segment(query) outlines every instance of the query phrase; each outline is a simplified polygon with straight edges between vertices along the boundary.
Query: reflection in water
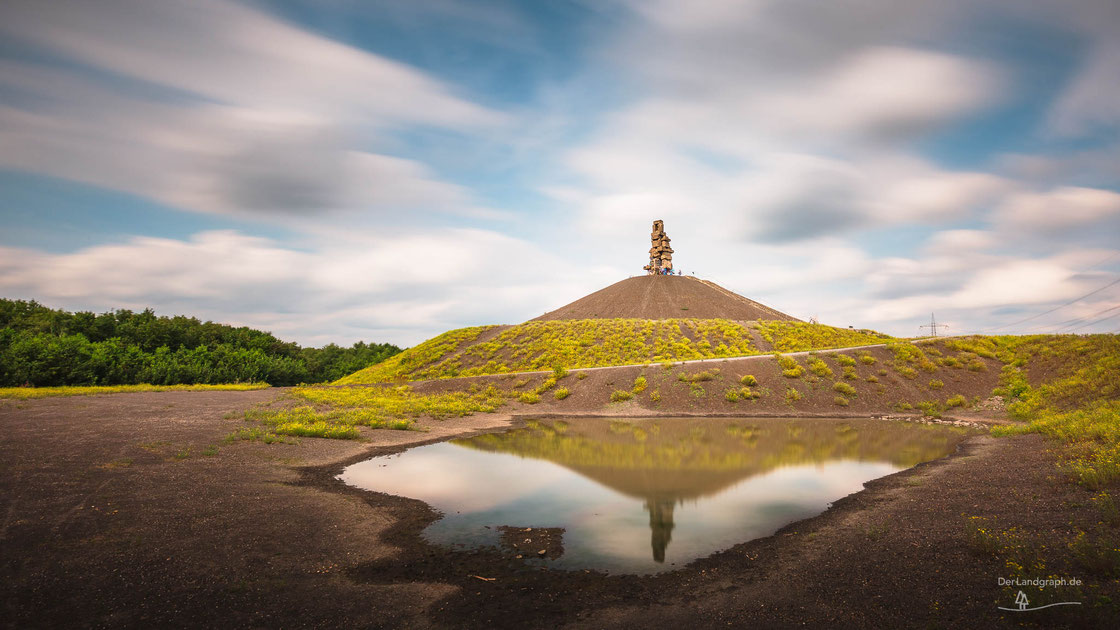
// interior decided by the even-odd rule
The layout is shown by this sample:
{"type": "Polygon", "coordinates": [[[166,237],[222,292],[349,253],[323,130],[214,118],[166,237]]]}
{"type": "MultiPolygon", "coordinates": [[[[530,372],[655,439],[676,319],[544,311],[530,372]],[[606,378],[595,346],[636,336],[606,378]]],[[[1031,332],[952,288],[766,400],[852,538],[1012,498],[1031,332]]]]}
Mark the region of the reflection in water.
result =
{"type": "Polygon", "coordinates": [[[869,420],[797,419],[648,419],[629,422],[592,418],[567,421],[531,422],[525,428],[416,448],[392,457],[375,458],[346,468],[341,479],[363,488],[418,498],[446,514],[423,533],[427,539],[440,544],[495,545],[497,526],[564,527],[564,555],[548,564],[565,568],[589,568],[628,573],[650,573],[684,563],[747,540],[771,534],[784,525],[819,513],[832,501],[861,489],[864,482],[948,454],[967,433],[961,429],[869,420]]]}

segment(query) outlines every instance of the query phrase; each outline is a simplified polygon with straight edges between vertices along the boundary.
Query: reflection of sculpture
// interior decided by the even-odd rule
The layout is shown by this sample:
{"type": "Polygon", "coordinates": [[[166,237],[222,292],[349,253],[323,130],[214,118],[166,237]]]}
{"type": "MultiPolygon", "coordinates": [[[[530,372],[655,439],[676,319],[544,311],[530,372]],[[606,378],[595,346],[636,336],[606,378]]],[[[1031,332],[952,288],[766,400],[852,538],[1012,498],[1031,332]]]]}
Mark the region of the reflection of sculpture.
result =
{"type": "Polygon", "coordinates": [[[653,559],[659,563],[663,563],[665,559],[665,552],[671,539],[671,534],[674,527],[673,518],[673,512],[675,505],[675,500],[658,500],[650,499],[645,502],[645,507],[649,513],[649,520],[651,532],[651,545],[653,552],[653,559]]]}
{"type": "Polygon", "coordinates": [[[643,268],[651,275],[658,275],[671,273],[673,269],[672,258],[673,251],[670,245],[670,240],[664,230],[664,224],[662,220],[656,220],[653,224],[651,235],[650,262],[643,268]]]}

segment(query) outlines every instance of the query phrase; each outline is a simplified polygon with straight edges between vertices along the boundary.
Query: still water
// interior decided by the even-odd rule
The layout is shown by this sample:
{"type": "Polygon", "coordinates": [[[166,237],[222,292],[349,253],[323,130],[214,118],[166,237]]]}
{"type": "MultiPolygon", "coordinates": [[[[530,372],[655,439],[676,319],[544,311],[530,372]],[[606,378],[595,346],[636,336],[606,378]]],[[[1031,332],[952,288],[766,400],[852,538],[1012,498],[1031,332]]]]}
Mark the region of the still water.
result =
{"type": "Polygon", "coordinates": [[[865,482],[949,454],[969,433],[963,429],[877,420],[676,418],[628,420],[585,418],[560,421],[532,421],[524,428],[419,447],[395,455],[370,459],[347,467],[339,478],[356,487],[422,500],[444,514],[423,532],[425,539],[440,545],[499,546],[498,527],[563,528],[561,556],[534,562],[561,569],[594,569],[611,573],[648,574],[682,567],[688,562],[745,541],[769,535],[786,524],[819,514],[837,499],[861,490],[865,482]]]}

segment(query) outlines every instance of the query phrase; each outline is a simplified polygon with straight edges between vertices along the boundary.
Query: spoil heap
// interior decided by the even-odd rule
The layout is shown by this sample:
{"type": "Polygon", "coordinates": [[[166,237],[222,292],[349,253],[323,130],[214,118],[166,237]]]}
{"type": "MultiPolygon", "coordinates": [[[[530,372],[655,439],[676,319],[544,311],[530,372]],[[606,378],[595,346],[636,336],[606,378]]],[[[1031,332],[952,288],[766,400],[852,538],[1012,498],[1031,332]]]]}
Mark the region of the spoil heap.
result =
{"type": "Polygon", "coordinates": [[[657,319],[689,318],[706,319],[723,319],[743,321],[768,320],[799,321],[795,318],[730,291],[712,282],[688,276],[667,276],[655,275],[633,277],[616,283],[532,320],[537,321],[580,319],[612,319],[616,318],[657,319]]]}

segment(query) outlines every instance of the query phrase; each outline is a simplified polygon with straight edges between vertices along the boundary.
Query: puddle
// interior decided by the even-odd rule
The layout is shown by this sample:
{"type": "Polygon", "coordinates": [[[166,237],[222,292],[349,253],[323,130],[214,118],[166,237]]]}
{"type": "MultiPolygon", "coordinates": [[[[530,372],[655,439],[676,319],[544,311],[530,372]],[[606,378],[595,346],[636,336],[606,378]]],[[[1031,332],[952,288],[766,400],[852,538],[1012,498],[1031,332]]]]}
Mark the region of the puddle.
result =
{"type": "Polygon", "coordinates": [[[678,418],[628,420],[585,418],[560,421],[530,421],[525,428],[414,448],[396,455],[375,458],[347,467],[339,478],[356,487],[422,500],[445,515],[422,532],[431,543],[450,546],[493,546],[533,564],[570,570],[591,569],[612,573],[645,574],[669,570],[739,543],[769,535],[786,524],[819,514],[837,499],[861,490],[865,482],[948,454],[970,433],[965,429],[875,420],[678,418]]]}

